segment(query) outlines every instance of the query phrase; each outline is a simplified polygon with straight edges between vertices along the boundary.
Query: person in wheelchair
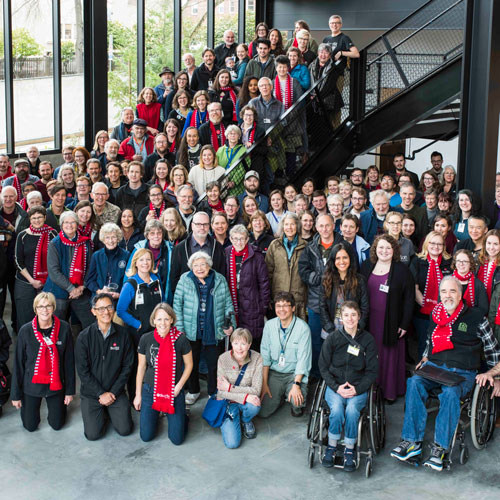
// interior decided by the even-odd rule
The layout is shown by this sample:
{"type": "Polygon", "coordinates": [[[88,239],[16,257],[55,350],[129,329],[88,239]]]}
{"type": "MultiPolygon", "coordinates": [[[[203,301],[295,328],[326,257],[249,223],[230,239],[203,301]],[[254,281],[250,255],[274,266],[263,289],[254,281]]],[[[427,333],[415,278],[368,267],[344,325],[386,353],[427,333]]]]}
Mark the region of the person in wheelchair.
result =
{"type": "Polygon", "coordinates": [[[421,455],[427,417],[426,404],[430,390],[441,389],[439,396],[440,405],[435,424],[434,443],[431,448],[431,455],[423,464],[437,471],[443,470],[443,460],[450,447],[460,416],[460,401],[473,389],[476,375],[481,363],[481,351],[483,350],[488,367],[493,368],[500,360],[499,346],[487,319],[477,308],[469,308],[462,300],[462,285],[456,277],[446,275],[441,282],[439,288],[441,301],[433,310],[429,326],[427,344],[423,357],[416,369],[429,365],[462,376],[464,381],[452,385],[448,385],[416,375],[407,380],[406,405],[401,443],[392,450],[391,456],[402,461],[421,455]]]}
{"type": "Polygon", "coordinates": [[[346,301],[341,305],[340,312],[343,325],[328,336],[324,342],[321,350],[318,364],[321,375],[327,386],[324,398],[330,409],[328,436],[328,445],[322,461],[322,465],[329,468],[333,466],[337,449],[337,444],[341,436],[341,432],[345,421],[344,434],[344,470],[350,472],[354,471],[356,467],[354,449],[356,444],[360,412],[366,406],[368,392],[378,375],[378,361],[376,344],[373,336],[368,332],[358,327],[361,316],[360,308],[355,301],[346,301]]]}

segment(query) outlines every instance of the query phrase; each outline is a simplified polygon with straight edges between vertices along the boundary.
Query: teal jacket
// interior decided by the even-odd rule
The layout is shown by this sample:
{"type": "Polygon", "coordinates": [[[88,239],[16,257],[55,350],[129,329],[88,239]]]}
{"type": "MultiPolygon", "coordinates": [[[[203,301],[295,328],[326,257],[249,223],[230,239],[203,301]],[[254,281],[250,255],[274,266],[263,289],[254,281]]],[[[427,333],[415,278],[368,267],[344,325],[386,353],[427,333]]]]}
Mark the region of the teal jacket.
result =
{"type": "MultiPolygon", "coordinates": [[[[192,279],[188,276],[189,272],[182,274],[176,287],[174,296],[173,307],[177,317],[176,328],[185,334],[190,341],[196,341],[197,337],[199,300],[195,284],[192,279]]],[[[213,296],[214,304],[213,308],[215,317],[214,322],[217,341],[226,337],[223,331],[223,326],[225,318],[227,314],[234,311],[229,288],[225,277],[214,271],[215,275],[215,279],[213,291],[213,296]]],[[[237,328],[233,315],[231,319],[233,328],[237,328]]]]}

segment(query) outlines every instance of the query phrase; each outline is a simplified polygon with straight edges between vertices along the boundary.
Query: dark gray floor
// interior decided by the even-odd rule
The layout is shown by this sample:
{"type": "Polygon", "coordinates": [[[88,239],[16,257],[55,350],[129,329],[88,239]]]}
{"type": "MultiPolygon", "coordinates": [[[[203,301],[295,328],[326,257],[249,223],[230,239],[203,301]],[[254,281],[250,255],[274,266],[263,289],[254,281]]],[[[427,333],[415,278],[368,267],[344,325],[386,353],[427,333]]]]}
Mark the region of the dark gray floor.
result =
{"type": "MultiPolygon", "coordinates": [[[[60,432],[51,430],[46,421],[46,409],[42,404],[42,422],[38,431],[30,434],[22,428],[19,413],[8,403],[0,420],[0,499],[33,500],[154,499],[253,499],[285,499],[324,500],[332,498],[381,499],[404,498],[490,500],[500,498],[500,432],[484,451],[474,450],[468,436],[470,459],[466,465],[454,464],[452,470],[440,473],[399,463],[389,457],[390,448],[398,442],[402,419],[403,401],[388,407],[387,447],[374,460],[374,470],[371,478],[365,480],[363,467],[351,474],[335,469],[326,470],[317,461],[313,469],[309,469],[307,463],[308,442],[306,436],[307,417],[291,418],[288,404],[267,420],[255,419],[258,435],[255,440],[243,442],[238,450],[225,450],[219,431],[211,428],[200,418],[206,397],[193,406],[188,438],[182,446],[176,447],[167,440],[166,421],[162,421],[159,438],[147,444],[140,441],[137,425],[131,437],[119,437],[111,428],[102,440],[90,443],[84,439],[78,396],[70,407],[68,422],[60,432]]],[[[134,421],[138,423],[138,414],[134,412],[134,421]]]]}

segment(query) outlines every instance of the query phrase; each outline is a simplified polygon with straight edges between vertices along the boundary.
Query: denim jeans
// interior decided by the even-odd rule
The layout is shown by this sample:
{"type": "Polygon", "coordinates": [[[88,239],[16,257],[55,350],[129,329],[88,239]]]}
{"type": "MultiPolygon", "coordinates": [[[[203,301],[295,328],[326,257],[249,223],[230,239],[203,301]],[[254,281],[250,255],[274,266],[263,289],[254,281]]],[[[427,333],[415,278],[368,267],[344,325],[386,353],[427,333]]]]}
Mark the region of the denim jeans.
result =
{"type": "MultiPolygon", "coordinates": [[[[407,380],[406,407],[402,435],[402,439],[414,442],[422,442],[424,437],[427,417],[426,402],[430,390],[440,387],[442,391],[439,395],[440,405],[435,424],[434,442],[444,449],[449,449],[460,415],[460,398],[470,392],[474,386],[476,371],[469,371],[453,368],[448,368],[445,364],[439,367],[456,373],[464,377],[465,381],[455,386],[445,386],[435,382],[416,375],[407,380]]],[[[428,362],[429,365],[436,366],[434,363],[428,362]]]]}
{"type": "Polygon", "coordinates": [[[242,404],[236,403],[230,403],[228,406],[225,419],[221,427],[223,441],[226,447],[231,449],[238,448],[241,442],[241,427],[240,420],[246,423],[251,421],[260,411],[260,406],[255,406],[249,403],[242,404]]]}
{"type": "MultiPolygon", "coordinates": [[[[142,440],[146,442],[150,441],[156,436],[158,427],[158,420],[161,413],[152,408],[153,402],[153,388],[148,384],[144,383],[142,390],[142,400],[140,414],[140,436],[142,440]]],[[[174,414],[166,414],[168,421],[168,437],[173,444],[178,445],[182,444],[187,433],[187,417],[185,413],[185,397],[183,389],[174,400],[174,414]]]]}
{"type": "Polygon", "coordinates": [[[351,398],[344,398],[334,391],[328,386],[325,392],[325,400],[330,408],[329,427],[328,434],[330,439],[338,441],[341,437],[341,433],[345,421],[344,440],[345,445],[349,448],[354,448],[358,435],[358,425],[360,413],[366,404],[367,398],[367,392],[355,396],[351,398]]]}
{"type": "Polygon", "coordinates": [[[315,313],[312,309],[308,308],[307,310],[308,316],[308,324],[311,331],[312,355],[312,362],[311,375],[319,378],[320,376],[318,365],[318,361],[323,342],[321,335],[322,328],[321,326],[320,313],[315,313]]]}
{"type": "Polygon", "coordinates": [[[419,358],[418,360],[422,359],[423,354],[425,350],[428,335],[429,319],[427,318],[422,318],[415,316],[413,319],[413,324],[417,335],[418,345],[418,354],[419,358]]]}

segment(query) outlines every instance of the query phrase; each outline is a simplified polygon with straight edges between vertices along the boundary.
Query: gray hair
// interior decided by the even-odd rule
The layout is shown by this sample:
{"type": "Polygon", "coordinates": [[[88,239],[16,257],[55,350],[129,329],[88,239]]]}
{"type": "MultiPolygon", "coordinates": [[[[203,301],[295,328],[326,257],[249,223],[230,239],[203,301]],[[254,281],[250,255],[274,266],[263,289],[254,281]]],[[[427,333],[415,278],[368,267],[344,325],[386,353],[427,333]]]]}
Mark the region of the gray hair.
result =
{"type": "Polygon", "coordinates": [[[246,227],[242,224],[237,224],[230,230],[229,234],[230,238],[234,235],[232,234],[243,234],[248,240],[249,236],[249,233],[246,227]]]}
{"type": "Polygon", "coordinates": [[[237,126],[233,124],[231,125],[230,125],[226,128],[225,133],[226,137],[231,132],[236,132],[238,135],[238,137],[241,137],[242,133],[240,128],[237,126]]]}
{"type": "Polygon", "coordinates": [[[320,43],[318,47],[318,53],[323,50],[326,51],[331,55],[332,53],[332,48],[330,44],[326,43],[320,43]]]}
{"type": "Polygon", "coordinates": [[[66,219],[70,218],[72,219],[78,224],[79,222],[77,214],[73,211],[68,210],[64,212],[60,215],[59,222],[61,228],[66,219]]]}
{"type": "Polygon", "coordinates": [[[441,281],[439,286],[439,290],[441,290],[441,287],[446,283],[452,281],[450,282],[454,282],[457,288],[461,293],[462,287],[462,285],[458,278],[452,275],[448,275],[443,277],[441,281]]]}
{"type": "Polygon", "coordinates": [[[123,238],[123,234],[122,231],[118,225],[114,223],[105,223],[101,228],[99,232],[99,240],[104,243],[104,240],[105,236],[109,234],[113,234],[113,233],[117,235],[119,241],[123,238]]]}
{"type": "Polygon", "coordinates": [[[100,168],[101,166],[101,165],[100,161],[96,158],[91,158],[86,162],[87,168],[90,164],[95,163],[99,165],[100,168]]]}
{"type": "Polygon", "coordinates": [[[343,198],[340,194],[336,193],[338,194],[329,194],[327,198],[327,204],[337,201],[343,204],[344,204],[344,202],[343,198]]]}
{"type": "Polygon", "coordinates": [[[93,184],[92,189],[92,193],[94,193],[97,188],[105,188],[107,193],[109,193],[109,189],[107,185],[103,182],[97,182],[93,184]]]}
{"type": "Polygon", "coordinates": [[[387,201],[390,201],[390,199],[388,195],[384,190],[380,189],[370,192],[369,199],[370,197],[370,203],[373,204],[376,198],[381,196],[385,197],[387,201]]]}
{"type": "Polygon", "coordinates": [[[200,251],[198,251],[191,255],[189,259],[187,264],[190,270],[192,270],[193,265],[194,261],[201,259],[205,260],[205,261],[211,269],[213,265],[213,261],[212,259],[209,255],[204,252],[200,251]]]}
{"type": "Polygon", "coordinates": [[[213,108],[214,105],[220,106],[221,111],[222,110],[222,106],[221,102],[217,101],[213,101],[215,102],[211,102],[207,107],[207,110],[210,111],[209,107],[210,108],[213,108]]]}
{"type": "Polygon", "coordinates": [[[284,225],[286,220],[291,219],[295,222],[297,229],[297,233],[300,237],[302,227],[301,222],[299,217],[296,213],[292,212],[286,212],[280,221],[278,228],[277,234],[278,234],[280,238],[284,233],[284,225]]]}
{"type": "Polygon", "coordinates": [[[105,143],[104,150],[107,153],[109,151],[109,147],[111,144],[115,144],[118,146],[120,146],[120,144],[118,140],[114,139],[110,139],[105,143]]]}
{"type": "Polygon", "coordinates": [[[191,185],[185,184],[181,186],[177,189],[177,195],[178,195],[183,191],[187,189],[189,189],[194,196],[194,189],[191,185]]]}
{"type": "Polygon", "coordinates": [[[273,85],[273,84],[272,80],[268,77],[264,77],[266,76],[262,77],[258,80],[258,85],[263,81],[267,81],[272,87],[273,85]]]}
{"type": "Polygon", "coordinates": [[[17,197],[17,191],[15,187],[11,185],[3,187],[3,188],[0,194],[1,199],[3,200],[3,196],[6,191],[9,190],[13,190],[17,197]]]}
{"type": "MultiPolygon", "coordinates": [[[[441,184],[444,184],[444,174],[446,171],[447,170],[452,170],[456,178],[457,173],[455,168],[451,165],[445,165],[447,166],[443,167],[442,171],[439,176],[439,182],[440,180],[441,184]]],[[[499,175],[498,173],[495,175],[499,175]]]]}
{"type": "Polygon", "coordinates": [[[330,16],[329,21],[331,21],[333,19],[339,19],[341,23],[343,22],[342,19],[343,18],[339,15],[338,15],[335,14],[330,16]]]}
{"type": "Polygon", "coordinates": [[[28,194],[26,198],[28,203],[34,198],[38,198],[43,200],[42,194],[38,191],[33,191],[29,193],[28,194]]]}
{"type": "Polygon", "coordinates": [[[155,219],[151,219],[146,223],[144,231],[144,235],[147,240],[148,237],[150,232],[154,229],[159,229],[162,231],[162,235],[165,236],[165,228],[161,222],[159,220],[155,219]]]}
{"type": "Polygon", "coordinates": [[[310,37],[310,33],[309,31],[305,29],[301,29],[296,33],[296,37],[297,39],[301,38],[305,38],[309,39],[310,37]]]}
{"type": "Polygon", "coordinates": [[[231,343],[235,342],[238,339],[243,339],[247,342],[245,343],[251,344],[253,340],[253,338],[251,332],[246,328],[241,328],[241,327],[235,329],[230,338],[231,343]]]}

